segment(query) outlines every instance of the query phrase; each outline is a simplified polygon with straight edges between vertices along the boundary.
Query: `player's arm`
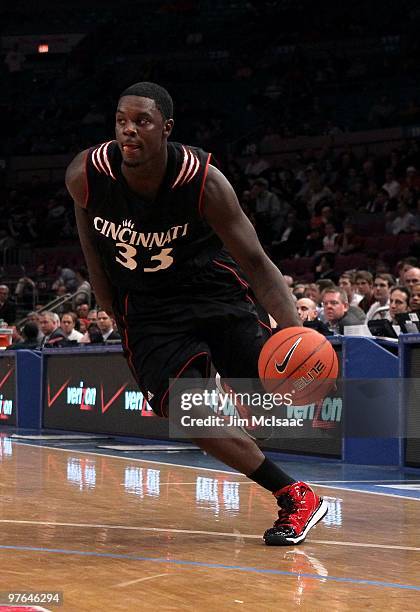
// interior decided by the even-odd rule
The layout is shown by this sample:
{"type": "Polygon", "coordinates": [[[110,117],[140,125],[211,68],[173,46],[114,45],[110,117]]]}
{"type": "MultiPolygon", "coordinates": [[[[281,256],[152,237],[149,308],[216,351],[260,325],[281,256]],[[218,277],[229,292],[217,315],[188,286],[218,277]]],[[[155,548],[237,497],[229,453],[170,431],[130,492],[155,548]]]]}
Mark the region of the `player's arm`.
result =
{"type": "Polygon", "coordinates": [[[281,327],[298,326],[302,325],[288,287],[281,273],[265,253],[259,241],[253,226],[242,210],[232,187],[226,178],[215,168],[210,165],[204,191],[203,212],[204,217],[221,239],[229,252],[243,270],[259,302],[274,318],[281,327]]]}
{"type": "Polygon", "coordinates": [[[112,315],[112,289],[108,279],[104,271],[100,257],[95,248],[95,243],[91,227],[88,221],[88,215],[85,206],[87,195],[87,183],[85,165],[87,151],[83,151],[75,157],[68,167],[66,173],[65,179],[67,188],[74,201],[77,226],[82,249],[86,260],[90,278],[97,301],[100,307],[108,313],[112,315]]]}

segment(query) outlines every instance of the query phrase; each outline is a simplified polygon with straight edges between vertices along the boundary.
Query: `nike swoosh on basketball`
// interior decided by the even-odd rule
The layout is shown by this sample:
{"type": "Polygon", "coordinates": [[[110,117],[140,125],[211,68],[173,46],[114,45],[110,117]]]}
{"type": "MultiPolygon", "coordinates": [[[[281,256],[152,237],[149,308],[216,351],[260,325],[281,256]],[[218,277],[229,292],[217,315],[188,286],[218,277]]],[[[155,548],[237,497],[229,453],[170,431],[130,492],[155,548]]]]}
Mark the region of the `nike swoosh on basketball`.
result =
{"type": "Polygon", "coordinates": [[[275,367],[277,371],[280,375],[284,373],[291,358],[294,352],[301,341],[303,337],[299,337],[296,341],[291,347],[285,356],[281,364],[278,364],[276,360],[275,363],[275,367]]]}

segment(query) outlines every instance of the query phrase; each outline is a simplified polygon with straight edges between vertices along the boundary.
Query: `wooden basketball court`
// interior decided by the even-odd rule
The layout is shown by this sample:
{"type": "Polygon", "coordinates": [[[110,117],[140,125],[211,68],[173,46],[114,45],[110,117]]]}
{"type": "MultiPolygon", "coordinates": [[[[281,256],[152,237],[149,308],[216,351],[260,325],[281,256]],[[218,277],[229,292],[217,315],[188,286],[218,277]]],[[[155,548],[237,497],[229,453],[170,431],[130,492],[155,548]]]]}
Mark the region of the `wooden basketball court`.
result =
{"type": "Polygon", "coordinates": [[[328,499],[331,511],[302,546],[270,548],[263,544],[261,535],[274,520],[276,508],[271,495],[240,475],[201,468],[190,468],[162,463],[14,443],[4,437],[1,442],[0,591],[61,591],[65,600],[61,608],[43,604],[43,608],[74,611],[174,610],[320,610],[339,611],[368,609],[375,610],[420,610],[420,541],[419,520],[420,500],[359,492],[323,486],[315,488],[328,499]]]}

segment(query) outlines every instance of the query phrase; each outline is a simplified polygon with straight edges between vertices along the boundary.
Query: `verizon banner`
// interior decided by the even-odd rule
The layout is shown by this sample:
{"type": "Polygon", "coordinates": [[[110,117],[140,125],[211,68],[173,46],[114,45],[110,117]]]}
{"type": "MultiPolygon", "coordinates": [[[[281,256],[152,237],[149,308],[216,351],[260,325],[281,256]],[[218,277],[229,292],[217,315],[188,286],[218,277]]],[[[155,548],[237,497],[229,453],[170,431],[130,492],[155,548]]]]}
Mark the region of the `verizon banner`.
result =
{"type": "Polygon", "coordinates": [[[15,363],[15,356],[11,354],[7,351],[0,355],[0,426],[5,425],[16,425],[16,386],[15,363]]]}
{"type": "Polygon", "coordinates": [[[50,352],[45,358],[45,366],[43,404],[43,427],[53,429],[147,437],[169,438],[167,421],[156,417],[140,391],[121,353],[110,352],[98,353],[77,353],[63,354],[61,348],[54,352],[50,352]]]}

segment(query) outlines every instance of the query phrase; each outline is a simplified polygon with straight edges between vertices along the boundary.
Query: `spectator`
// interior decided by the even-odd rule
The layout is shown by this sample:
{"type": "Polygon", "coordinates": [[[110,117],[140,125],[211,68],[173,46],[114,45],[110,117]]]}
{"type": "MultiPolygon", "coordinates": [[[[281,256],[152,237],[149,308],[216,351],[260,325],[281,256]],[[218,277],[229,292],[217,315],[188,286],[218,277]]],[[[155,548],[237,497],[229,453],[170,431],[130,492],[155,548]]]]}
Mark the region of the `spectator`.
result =
{"type": "Polygon", "coordinates": [[[64,346],[66,341],[66,337],[63,331],[59,328],[60,320],[56,313],[49,311],[43,311],[40,316],[40,328],[44,335],[44,338],[42,343],[42,347],[49,348],[64,346]]]}
{"type": "Polygon", "coordinates": [[[50,280],[45,268],[45,264],[39,264],[36,268],[33,275],[33,279],[35,283],[36,289],[37,301],[44,303],[48,301],[50,294],[50,280]]]}
{"type": "Polygon", "coordinates": [[[417,283],[411,286],[411,295],[409,304],[411,311],[420,311],[420,283],[417,283]]]}
{"type": "Polygon", "coordinates": [[[32,350],[36,349],[40,347],[40,343],[38,339],[38,335],[39,331],[38,327],[35,323],[31,322],[27,322],[22,329],[22,340],[15,343],[6,348],[10,349],[15,350],[25,349],[32,350]]]}
{"type": "Polygon", "coordinates": [[[384,273],[376,275],[374,282],[374,288],[373,292],[375,301],[367,312],[366,317],[367,321],[388,318],[389,312],[389,306],[390,290],[394,283],[394,278],[389,274],[384,273]]]}
{"type": "Polygon", "coordinates": [[[26,310],[35,306],[37,293],[36,283],[32,279],[27,276],[22,276],[18,281],[15,288],[15,294],[17,301],[20,306],[26,310]]]}
{"type": "Polygon", "coordinates": [[[297,312],[302,322],[307,321],[311,321],[317,318],[318,314],[317,308],[317,304],[311,299],[303,297],[305,298],[298,299],[296,303],[297,312]]]}
{"type": "Polygon", "coordinates": [[[327,223],[325,226],[325,234],[322,241],[322,247],[324,252],[336,253],[338,249],[337,240],[339,234],[337,232],[335,227],[333,223],[327,223]]]}
{"type": "Polygon", "coordinates": [[[14,325],[16,318],[16,306],[14,302],[9,298],[9,287],[6,285],[0,285],[0,317],[3,321],[9,325],[14,325]]]}
{"type": "Polygon", "coordinates": [[[392,234],[397,235],[401,233],[405,233],[414,232],[416,228],[416,220],[414,215],[410,213],[407,206],[404,202],[399,202],[397,210],[398,214],[392,222],[391,227],[392,234]]]}
{"type": "Polygon", "coordinates": [[[365,270],[361,270],[355,273],[355,281],[358,293],[363,297],[357,305],[366,313],[375,300],[373,293],[373,275],[369,272],[365,270]]]}
{"type": "Polygon", "coordinates": [[[403,274],[403,285],[410,289],[410,288],[416,284],[420,283],[420,268],[416,267],[409,267],[403,274]]]}
{"type": "Polygon", "coordinates": [[[83,319],[81,318],[87,319],[90,310],[89,305],[88,303],[79,303],[76,308],[76,312],[79,319],[83,319]]]}
{"type": "Polygon", "coordinates": [[[309,299],[315,302],[318,307],[320,305],[321,297],[321,293],[320,291],[317,283],[311,283],[307,285],[306,286],[304,290],[304,297],[309,299]]]}
{"type": "Polygon", "coordinates": [[[256,230],[260,239],[264,245],[270,245],[277,236],[284,223],[284,218],[290,206],[284,202],[282,207],[277,196],[268,189],[268,181],[263,178],[259,178],[254,183],[251,190],[250,196],[254,203],[254,209],[253,209],[256,226],[256,230]]]}
{"type": "Polygon", "coordinates": [[[321,229],[318,227],[316,227],[311,230],[310,234],[306,238],[302,252],[303,257],[311,257],[318,254],[323,251],[323,242],[321,229]]]}
{"type": "Polygon", "coordinates": [[[330,331],[334,333],[344,334],[344,326],[359,325],[365,322],[365,313],[356,307],[353,307],[353,311],[349,313],[349,306],[347,294],[341,287],[332,287],[324,290],[322,294],[322,303],[324,310],[325,321],[330,331]]]}
{"type": "Polygon", "coordinates": [[[370,197],[366,205],[366,211],[369,213],[383,213],[387,211],[389,207],[390,198],[387,190],[381,189],[375,193],[375,189],[371,188],[369,192],[370,197]]]}
{"type": "Polygon", "coordinates": [[[58,267],[59,276],[53,284],[51,288],[55,290],[57,285],[64,285],[67,292],[71,293],[75,293],[78,283],[76,274],[71,268],[67,267],[58,267]]]}
{"type": "Polygon", "coordinates": [[[113,325],[113,321],[105,311],[99,310],[97,314],[97,325],[102,335],[103,341],[116,340],[121,340],[120,334],[116,331],[114,331],[113,325]]]}
{"type": "Polygon", "coordinates": [[[62,235],[65,225],[66,213],[66,209],[63,201],[59,200],[55,197],[51,197],[48,202],[47,205],[48,212],[46,217],[43,222],[42,229],[42,235],[45,245],[55,244],[58,242],[58,238],[62,235]]]}
{"type": "Polygon", "coordinates": [[[358,306],[363,296],[355,291],[355,277],[353,273],[347,272],[340,275],[338,286],[345,290],[347,294],[348,298],[348,302],[350,306],[358,306]]]}
{"type": "Polygon", "coordinates": [[[294,280],[292,276],[286,274],[286,275],[283,276],[285,282],[291,291],[292,292],[294,280]]]}
{"type": "Polygon", "coordinates": [[[292,292],[296,299],[297,300],[303,298],[306,287],[307,286],[303,283],[295,283],[292,289],[292,292]]]}
{"type": "Polygon", "coordinates": [[[92,288],[88,280],[88,273],[86,268],[82,267],[77,270],[76,274],[77,284],[76,294],[73,301],[75,306],[86,303],[90,306],[92,288]]]}
{"type": "Polygon", "coordinates": [[[362,251],[363,246],[363,239],[359,236],[355,234],[353,224],[350,222],[344,222],[343,234],[339,235],[337,239],[338,250],[338,254],[347,255],[362,251]]]}
{"type": "Polygon", "coordinates": [[[406,287],[393,287],[390,292],[389,310],[388,319],[395,325],[399,325],[395,318],[395,314],[405,313],[409,311],[410,292],[406,287]]]}
{"type": "Polygon", "coordinates": [[[335,257],[334,253],[326,253],[321,255],[318,263],[315,262],[315,278],[317,281],[326,279],[331,280],[334,284],[337,282],[338,276],[335,270],[335,257]]]}
{"type": "Polygon", "coordinates": [[[292,211],[288,213],[286,226],[280,236],[279,240],[273,241],[273,254],[278,257],[284,258],[301,252],[305,239],[305,235],[302,227],[298,221],[297,221],[295,212],[292,211]]]}
{"type": "Polygon", "coordinates": [[[389,168],[385,174],[385,182],[381,188],[388,192],[389,198],[394,199],[392,198],[397,198],[400,190],[400,183],[396,180],[393,169],[389,168]]]}
{"type": "Polygon", "coordinates": [[[96,323],[96,318],[95,321],[90,321],[86,318],[78,318],[78,331],[85,335],[88,330],[89,325],[93,323],[96,323]]]}
{"type": "Polygon", "coordinates": [[[335,286],[333,281],[329,279],[321,279],[315,283],[311,283],[307,285],[304,291],[304,297],[311,299],[317,304],[318,309],[322,308],[321,307],[321,296],[324,289],[329,288],[335,286]]]}
{"type": "Polygon", "coordinates": [[[97,322],[97,312],[99,312],[95,309],[92,309],[88,312],[87,319],[89,323],[97,322]]]}
{"type": "Polygon", "coordinates": [[[37,326],[38,330],[37,341],[40,347],[44,337],[44,335],[40,328],[40,313],[36,311],[32,311],[27,314],[25,322],[29,323],[33,323],[37,326]]]}
{"type": "Polygon", "coordinates": [[[312,300],[308,298],[300,298],[296,303],[296,305],[299,316],[302,321],[304,326],[309,327],[315,330],[324,335],[329,335],[330,333],[327,325],[319,319],[318,315],[318,311],[317,304],[312,300]]]}
{"type": "Polygon", "coordinates": [[[75,341],[80,342],[83,336],[83,334],[75,329],[75,326],[77,321],[77,317],[76,313],[72,312],[62,314],[61,321],[60,325],[61,329],[64,333],[68,341],[75,341]]]}
{"type": "Polygon", "coordinates": [[[87,333],[89,340],[89,342],[94,344],[103,343],[104,341],[102,333],[97,323],[92,323],[88,326],[87,333]]]}
{"type": "Polygon", "coordinates": [[[417,266],[418,260],[414,257],[407,257],[397,262],[396,266],[397,284],[402,286],[404,283],[404,276],[405,272],[412,268],[417,266]]]}
{"type": "Polygon", "coordinates": [[[409,189],[416,191],[420,190],[420,177],[417,171],[416,167],[411,165],[406,168],[406,172],[405,179],[401,183],[401,190],[409,189]]]}
{"type": "Polygon", "coordinates": [[[251,179],[260,177],[264,172],[270,168],[269,163],[258,155],[257,148],[256,144],[251,144],[248,148],[248,152],[251,153],[251,157],[245,168],[244,172],[247,178],[251,179]]]}

